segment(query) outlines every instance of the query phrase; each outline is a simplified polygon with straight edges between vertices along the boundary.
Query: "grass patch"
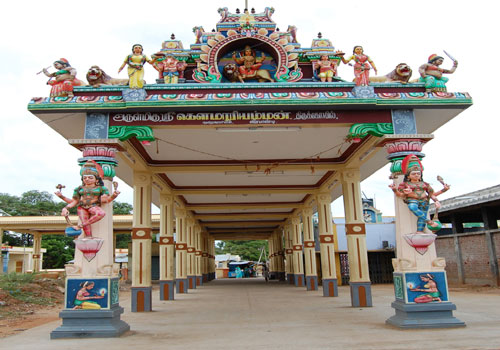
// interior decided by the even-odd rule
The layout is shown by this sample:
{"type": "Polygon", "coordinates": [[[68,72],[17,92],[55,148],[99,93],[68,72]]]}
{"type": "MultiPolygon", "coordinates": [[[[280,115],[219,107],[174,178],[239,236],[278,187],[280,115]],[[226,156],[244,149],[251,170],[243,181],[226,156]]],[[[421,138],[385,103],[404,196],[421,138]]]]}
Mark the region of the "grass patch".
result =
{"type": "Polygon", "coordinates": [[[43,285],[36,280],[36,274],[22,274],[13,272],[8,274],[0,275],[0,290],[2,298],[6,305],[0,306],[0,310],[7,311],[5,306],[11,305],[26,306],[35,304],[38,305],[54,305],[55,301],[51,295],[46,291],[43,285]]]}

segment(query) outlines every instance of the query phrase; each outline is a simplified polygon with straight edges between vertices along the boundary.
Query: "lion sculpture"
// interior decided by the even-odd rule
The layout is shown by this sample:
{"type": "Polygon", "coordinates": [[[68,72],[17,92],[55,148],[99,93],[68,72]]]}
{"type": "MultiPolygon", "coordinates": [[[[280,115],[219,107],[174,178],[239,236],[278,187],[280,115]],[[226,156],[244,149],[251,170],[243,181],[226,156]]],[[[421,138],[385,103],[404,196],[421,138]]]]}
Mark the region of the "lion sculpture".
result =
{"type": "Polygon", "coordinates": [[[383,76],[377,76],[369,78],[370,82],[381,83],[400,83],[404,84],[408,83],[411,77],[412,73],[412,69],[405,63],[399,63],[393,71],[383,76]]]}
{"type": "Polygon", "coordinates": [[[270,75],[269,71],[265,69],[261,69],[257,70],[255,75],[251,76],[243,77],[239,73],[237,65],[232,63],[229,63],[224,66],[223,71],[223,75],[231,82],[239,82],[244,83],[244,80],[249,79],[255,79],[261,82],[269,81],[270,82],[274,82],[270,75]]]}
{"type": "Polygon", "coordinates": [[[117,79],[111,77],[107,74],[98,66],[94,65],[95,66],[90,67],[88,71],[86,76],[87,80],[92,87],[99,87],[105,85],[128,85],[128,79],[117,79]]]}

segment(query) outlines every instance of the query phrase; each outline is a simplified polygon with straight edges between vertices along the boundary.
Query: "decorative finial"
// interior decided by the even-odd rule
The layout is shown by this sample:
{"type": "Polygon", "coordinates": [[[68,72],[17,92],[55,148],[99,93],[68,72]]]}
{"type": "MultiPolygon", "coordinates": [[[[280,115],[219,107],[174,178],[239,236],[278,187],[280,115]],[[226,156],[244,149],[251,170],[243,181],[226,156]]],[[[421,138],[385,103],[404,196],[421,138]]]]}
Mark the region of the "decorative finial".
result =
{"type": "Polygon", "coordinates": [[[174,40],[175,39],[175,35],[173,32],[171,35],[171,39],[174,40]]]}
{"type": "Polygon", "coordinates": [[[281,30],[278,28],[276,28],[276,31],[279,32],[281,30]]]}
{"type": "Polygon", "coordinates": [[[322,38],[322,34],[320,31],[318,34],[318,38],[321,39],[322,38]]]}
{"type": "Polygon", "coordinates": [[[252,14],[255,14],[255,8],[252,8],[251,11],[252,14]]]}
{"type": "Polygon", "coordinates": [[[236,14],[240,14],[240,11],[238,7],[236,10],[236,14]]]}
{"type": "Polygon", "coordinates": [[[212,32],[216,32],[216,30],[214,29],[212,29],[212,32]]]}

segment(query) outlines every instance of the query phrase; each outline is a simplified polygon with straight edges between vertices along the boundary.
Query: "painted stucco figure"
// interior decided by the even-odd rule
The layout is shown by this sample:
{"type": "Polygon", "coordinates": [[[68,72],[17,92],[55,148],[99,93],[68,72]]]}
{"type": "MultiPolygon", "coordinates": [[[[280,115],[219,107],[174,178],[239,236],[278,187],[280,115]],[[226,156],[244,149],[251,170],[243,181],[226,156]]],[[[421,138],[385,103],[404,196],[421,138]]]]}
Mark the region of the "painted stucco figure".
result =
{"type": "Polygon", "coordinates": [[[236,53],[233,53],[232,57],[234,61],[238,64],[238,79],[242,82],[247,79],[257,79],[260,81],[274,81],[270,76],[269,71],[265,69],[260,69],[264,60],[264,57],[257,57],[255,51],[248,45],[244,47],[244,51],[239,53],[239,57],[236,56],[236,53]]]}
{"type": "Polygon", "coordinates": [[[414,302],[419,303],[427,303],[435,301],[441,302],[441,294],[438,289],[436,283],[432,274],[427,273],[420,275],[420,279],[424,284],[416,288],[409,289],[412,291],[417,292],[425,292],[425,294],[422,294],[414,298],[414,302]]]}
{"type": "Polygon", "coordinates": [[[166,55],[163,53],[157,53],[154,57],[158,59],[153,66],[159,73],[160,79],[164,79],[164,84],[174,84],[178,83],[179,77],[181,77],[183,72],[187,66],[186,63],[177,59],[172,55],[166,55]]]}
{"type": "Polygon", "coordinates": [[[419,72],[421,76],[419,81],[425,83],[426,92],[447,92],[446,85],[449,79],[443,76],[443,74],[450,74],[454,73],[458,65],[458,61],[452,58],[453,62],[453,65],[451,69],[444,69],[439,66],[444,62],[444,58],[435,54],[433,54],[428,58],[428,62],[419,67],[419,72]]]}
{"type": "Polygon", "coordinates": [[[51,87],[50,97],[70,97],[70,98],[74,96],[73,89],[74,86],[81,86],[86,84],[84,82],[76,78],[77,71],[70,65],[67,59],[62,58],[53,63],[53,64],[57,71],[53,73],[49,73],[47,69],[45,68],[42,70],[45,75],[51,78],[47,83],[51,87]]]}
{"type": "Polygon", "coordinates": [[[319,61],[318,61],[314,64],[315,69],[319,69],[319,73],[318,75],[320,78],[321,82],[332,82],[334,76],[336,76],[337,72],[337,61],[329,59],[328,55],[322,55],[319,61]]]}
{"type": "Polygon", "coordinates": [[[81,223],[72,227],[76,231],[83,229],[86,237],[92,237],[92,232],[91,225],[102,219],[105,215],[105,211],[101,208],[101,204],[112,202],[121,192],[115,190],[111,196],[108,190],[104,185],[102,180],[103,174],[102,168],[98,164],[93,161],[87,161],[82,167],[81,176],[82,174],[82,184],[74,190],[72,199],[69,199],[63,195],[60,190],[54,193],[61,199],[68,203],[62,210],[61,214],[66,217],[69,215],[68,209],[77,206],[77,213],[81,223]]]}
{"type": "Polygon", "coordinates": [[[98,303],[92,300],[103,299],[105,296],[105,294],[95,294],[91,295],[90,291],[94,288],[95,284],[91,281],[85,281],[80,284],[80,289],[77,293],[75,297],[74,304],[75,305],[73,309],[101,309],[101,307],[98,303]]]}
{"type": "Polygon", "coordinates": [[[402,162],[402,172],[405,174],[403,182],[398,186],[394,184],[389,185],[395,195],[403,199],[408,206],[409,210],[418,218],[417,223],[417,233],[424,233],[425,225],[432,231],[436,231],[440,229],[441,225],[438,221],[428,219],[429,202],[432,199],[435,203],[436,210],[440,208],[440,203],[437,198],[441,194],[449,190],[450,186],[443,182],[443,189],[439,191],[435,192],[429,183],[423,181],[422,176],[423,167],[419,159],[414,155],[407,155],[402,162]]]}
{"type": "Polygon", "coordinates": [[[128,65],[129,87],[132,89],[142,89],[145,83],[144,80],[144,64],[147,62],[154,65],[154,60],[152,60],[147,56],[143,54],[143,47],[139,44],[135,44],[132,48],[132,54],[128,55],[125,59],[123,63],[119,68],[118,73],[120,73],[126,65],[128,65]]]}
{"type": "Polygon", "coordinates": [[[354,62],[354,73],[355,77],[354,81],[357,86],[365,86],[369,85],[369,78],[370,68],[374,70],[375,74],[377,74],[377,69],[374,63],[370,58],[370,57],[364,54],[363,47],[358,45],[354,47],[353,51],[353,55],[346,59],[342,56],[342,62],[348,65],[351,60],[355,61],[354,62]]]}

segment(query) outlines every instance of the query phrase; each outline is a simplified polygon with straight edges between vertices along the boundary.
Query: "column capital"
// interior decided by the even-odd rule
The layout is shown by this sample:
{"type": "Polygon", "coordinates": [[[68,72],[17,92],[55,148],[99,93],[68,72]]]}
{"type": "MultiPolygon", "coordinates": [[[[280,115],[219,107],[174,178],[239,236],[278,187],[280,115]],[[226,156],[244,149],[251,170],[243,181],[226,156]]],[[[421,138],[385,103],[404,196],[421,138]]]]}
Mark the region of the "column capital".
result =
{"type": "Polygon", "coordinates": [[[170,194],[166,193],[161,193],[160,196],[160,204],[167,205],[173,205],[174,203],[174,196],[170,194]]]}
{"type": "Polygon", "coordinates": [[[295,216],[291,218],[291,224],[294,225],[299,225],[301,221],[299,216],[295,216]]]}
{"type": "Polygon", "coordinates": [[[134,172],[134,185],[150,185],[151,183],[152,176],[151,175],[149,172],[135,171],[134,172]]]}
{"type": "Polygon", "coordinates": [[[312,216],[313,214],[313,208],[309,206],[302,208],[302,215],[305,216],[312,216]]]}
{"type": "Polygon", "coordinates": [[[342,182],[359,182],[360,180],[360,169],[358,168],[347,168],[349,169],[345,169],[340,172],[342,182]]]}
{"type": "Polygon", "coordinates": [[[328,192],[322,192],[318,194],[316,198],[318,203],[331,203],[331,194],[328,192]]]}
{"type": "Polygon", "coordinates": [[[175,211],[175,216],[178,218],[186,218],[187,214],[187,210],[182,208],[176,208],[175,211]]]}

